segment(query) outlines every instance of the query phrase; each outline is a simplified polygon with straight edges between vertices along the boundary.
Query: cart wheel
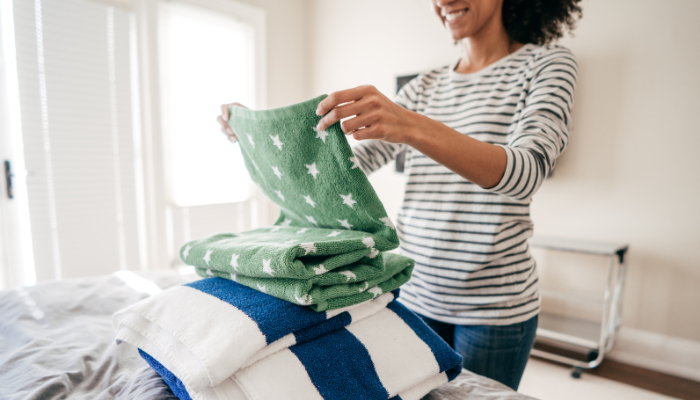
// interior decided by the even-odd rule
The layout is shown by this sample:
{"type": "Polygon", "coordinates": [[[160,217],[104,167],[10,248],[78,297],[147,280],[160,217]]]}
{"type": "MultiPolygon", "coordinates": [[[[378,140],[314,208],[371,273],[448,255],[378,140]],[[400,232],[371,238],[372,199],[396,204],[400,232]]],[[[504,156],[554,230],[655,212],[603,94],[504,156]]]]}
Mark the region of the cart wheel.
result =
{"type": "Polygon", "coordinates": [[[578,379],[581,377],[583,371],[582,368],[578,367],[576,367],[572,370],[571,375],[573,378],[578,379]]]}

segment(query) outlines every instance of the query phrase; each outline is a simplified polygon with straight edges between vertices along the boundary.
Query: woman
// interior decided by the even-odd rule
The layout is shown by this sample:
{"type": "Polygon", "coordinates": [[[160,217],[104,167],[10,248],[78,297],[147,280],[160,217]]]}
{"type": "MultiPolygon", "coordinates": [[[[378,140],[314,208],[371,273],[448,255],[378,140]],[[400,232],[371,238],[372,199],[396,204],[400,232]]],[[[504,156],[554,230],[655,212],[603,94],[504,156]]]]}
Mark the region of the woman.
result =
{"type": "MultiPolygon", "coordinates": [[[[566,29],[571,30],[582,12],[576,0],[433,0],[433,9],[463,51],[459,61],[420,75],[407,84],[393,102],[369,85],[332,93],[320,103],[316,114],[324,116],[316,127],[321,131],[344,118],[353,117],[342,122],[342,131],[363,142],[352,148],[367,174],[386,164],[404,149],[408,149],[409,178],[397,224],[403,253],[417,260],[411,281],[402,288],[401,299],[464,357],[463,367],[517,389],[534,341],[540,304],[535,263],[528,250],[527,239],[532,236],[533,228],[528,207],[537,189],[552,170],[559,155],[565,150],[572,125],[571,116],[577,72],[576,60],[568,49],[548,43],[561,37],[566,29]]],[[[218,119],[225,134],[235,142],[235,134],[227,124],[227,104],[218,119]]]]}

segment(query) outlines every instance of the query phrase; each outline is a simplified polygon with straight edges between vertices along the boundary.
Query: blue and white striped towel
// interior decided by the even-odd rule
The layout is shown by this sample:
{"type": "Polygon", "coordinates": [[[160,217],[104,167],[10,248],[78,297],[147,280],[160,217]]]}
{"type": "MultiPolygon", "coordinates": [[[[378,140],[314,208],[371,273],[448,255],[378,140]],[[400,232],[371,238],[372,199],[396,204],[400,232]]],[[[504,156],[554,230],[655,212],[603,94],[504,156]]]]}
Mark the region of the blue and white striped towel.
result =
{"type": "MultiPolygon", "coordinates": [[[[381,311],[358,322],[354,322],[344,328],[279,351],[238,372],[212,389],[192,396],[196,399],[237,400],[268,400],[285,399],[292,400],[389,399],[418,400],[429,392],[456,377],[461,371],[461,358],[418,317],[398,302],[391,302],[381,311]]],[[[151,366],[161,375],[181,400],[190,400],[189,394],[176,377],[150,356],[142,353],[151,366]]]]}
{"type": "Polygon", "coordinates": [[[370,301],[344,308],[319,313],[305,307],[276,298],[229,280],[220,278],[208,278],[185,285],[171,288],[116,313],[113,318],[117,341],[131,344],[150,354],[166,368],[178,377],[191,394],[207,391],[230,377],[237,371],[281,350],[313,339],[328,332],[341,329],[346,326],[381,311],[398,296],[398,291],[382,294],[370,301]]]}

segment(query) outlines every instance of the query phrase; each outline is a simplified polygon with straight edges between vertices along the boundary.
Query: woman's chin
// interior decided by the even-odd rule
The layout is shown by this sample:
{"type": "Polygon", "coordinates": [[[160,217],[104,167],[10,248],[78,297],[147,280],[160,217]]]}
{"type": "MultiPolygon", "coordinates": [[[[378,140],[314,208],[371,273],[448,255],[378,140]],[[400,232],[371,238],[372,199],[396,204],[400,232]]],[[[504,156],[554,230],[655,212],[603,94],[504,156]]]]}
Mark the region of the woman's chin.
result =
{"type": "Polygon", "coordinates": [[[450,34],[455,42],[460,41],[462,41],[461,40],[469,37],[473,32],[465,26],[461,26],[458,28],[456,27],[452,29],[450,29],[450,34]]]}
{"type": "Polygon", "coordinates": [[[460,41],[469,37],[469,35],[463,33],[457,32],[452,31],[451,34],[452,37],[455,42],[460,42],[460,41]]]}

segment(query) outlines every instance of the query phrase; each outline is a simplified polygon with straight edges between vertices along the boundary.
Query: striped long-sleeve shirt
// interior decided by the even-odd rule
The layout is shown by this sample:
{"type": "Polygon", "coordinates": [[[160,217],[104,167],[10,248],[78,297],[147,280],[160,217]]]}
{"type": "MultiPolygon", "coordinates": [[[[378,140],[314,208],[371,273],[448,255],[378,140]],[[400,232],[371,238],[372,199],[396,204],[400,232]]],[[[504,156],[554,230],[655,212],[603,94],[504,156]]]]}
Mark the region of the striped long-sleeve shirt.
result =
{"type": "MultiPolygon", "coordinates": [[[[554,167],[556,159],[566,147],[572,127],[571,115],[577,74],[576,59],[569,50],[560,46],[538,46],[529,44],[475,74],[454,73],[455,63],[420,75],[404,86],[397,96],[396,104],[429,117],[473,138],[503,147],[507,155],[507,167],[501,180],[494,188],[485,189],[470,182],[414,149],[408,147],[407,164],[408,181],[396,226],[401,240],[401,253],[416,259],[416,264],[411,281],[402,288],[401,300],[414,311],[442,322],[466,325],[505,325],[525,321],[538,313],[540,305],[536,267],[528,248],[528,239],[534,233],[529,206],[536,191],[554,167]]],[[[387,163],[407,146],[371,140],[356,145],[353,149],[363,169],[369,174],[387,163]]]]}

